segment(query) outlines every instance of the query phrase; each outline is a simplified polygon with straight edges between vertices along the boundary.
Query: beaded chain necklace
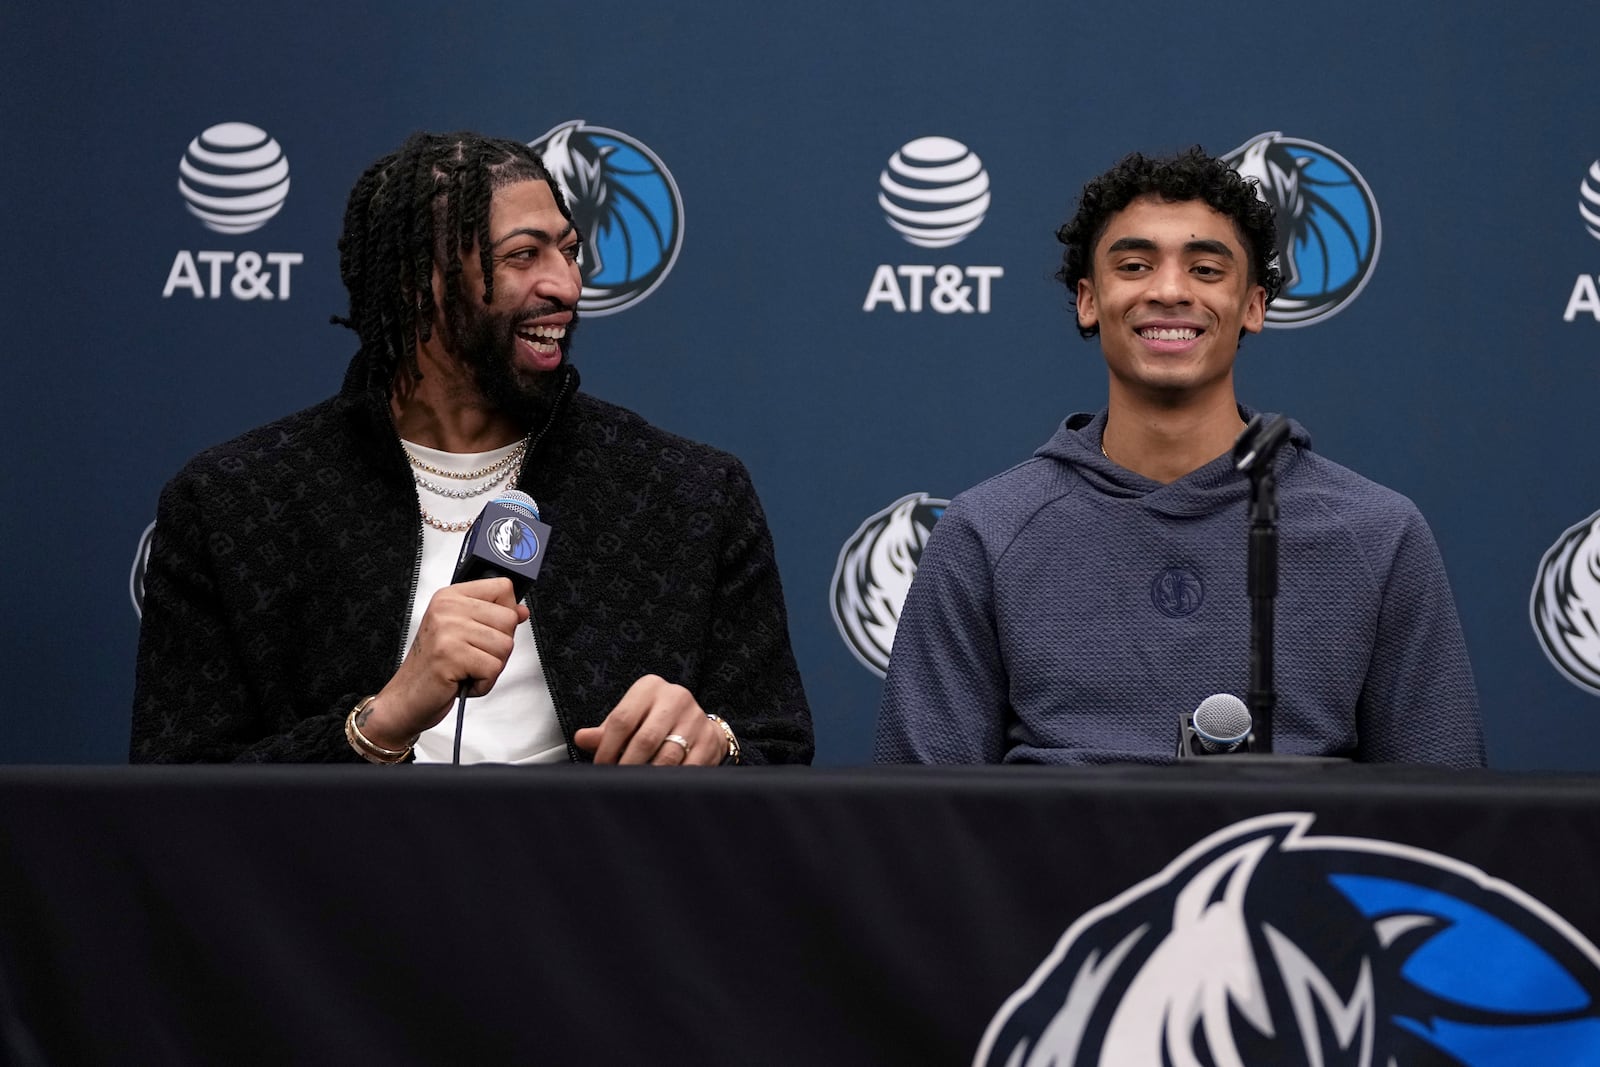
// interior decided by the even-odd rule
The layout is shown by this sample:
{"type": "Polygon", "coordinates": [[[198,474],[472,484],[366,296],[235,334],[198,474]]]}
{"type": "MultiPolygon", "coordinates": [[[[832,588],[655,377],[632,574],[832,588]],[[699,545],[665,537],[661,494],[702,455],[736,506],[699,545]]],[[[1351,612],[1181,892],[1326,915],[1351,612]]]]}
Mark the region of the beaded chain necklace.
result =
{"type": "MultiPolygon", "coordinates": [[[[429,464],[412,453],[410,449],[404,449],[416,484],[419,488],[450,500],[468,500],[508,486],[514,481],[529,442],[525,438],[513,451],[503,458],[476,470],[465,472],[448,471],[429,464]],[[481,485],[452,488],[430,481],[422,476],[424,473],[459,482],[471,482],[482,481],[481,485]]],[[[473,520],[450,522],[435,517],[422,507],[419,499],[419,512],[424,523],[437,530],[448,533],[461,533],[471,528],[473,520]]]]}

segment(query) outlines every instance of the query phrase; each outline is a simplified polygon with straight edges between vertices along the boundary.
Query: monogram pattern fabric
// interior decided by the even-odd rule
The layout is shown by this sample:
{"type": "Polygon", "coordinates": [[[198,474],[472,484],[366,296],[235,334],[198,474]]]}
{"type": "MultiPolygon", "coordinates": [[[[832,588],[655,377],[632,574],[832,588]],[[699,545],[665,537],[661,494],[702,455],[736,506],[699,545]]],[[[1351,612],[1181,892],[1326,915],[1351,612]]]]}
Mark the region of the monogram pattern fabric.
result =
{"type": "MultiPolygon", "coordinates": [[[[387,411],[386,391],[357,354],[338,396],[197,455],[163,490],[147,573],[131,743],[133,762],[291,761],[360,762],[343,735],[343,719],[358,699],[381,688],[397,667],[415,582],[421,532],[414,486],[387,411]]],[[[789,640],[786,614],[770,533],[748,473],[735,456],[655,428],[633,413],[577,391],[577,372],[569,366],[566,390],[534,437],[517,484],[535,498],[553,531],[543,571],[528,598],[534,630],[572,759],[587,758],[570,742],[574,729],[599,724],[635,679],[653,673],[689,688],[706,711],[727,718],[740,737],[746,763],[809,762],[814,748],[810,715],[789,640]]]]}

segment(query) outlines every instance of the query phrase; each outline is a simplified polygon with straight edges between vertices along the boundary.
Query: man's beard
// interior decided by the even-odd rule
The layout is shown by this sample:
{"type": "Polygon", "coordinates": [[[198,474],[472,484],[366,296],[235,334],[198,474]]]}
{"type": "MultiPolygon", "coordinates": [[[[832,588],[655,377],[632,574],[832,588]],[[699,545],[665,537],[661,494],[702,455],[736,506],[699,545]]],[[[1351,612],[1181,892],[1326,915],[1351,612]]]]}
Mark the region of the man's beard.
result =
{"type": "Polygon", "coordinates": [[[457,357],[471,371],[480,396],[493,408],[531,426],[542,420],[557,396],[564,375],[558,372],[568,364],[570,344],[579,320],[575,309],[559,344],[562,362],[552,371],[531,371],[520,366],[516,360],[517,326],[566,310],[564,305],[556,303],[516,312],[501,314],[471,306],[461,309],[459,329],[452,331],[459,340],[455,346],[457,357]]]}

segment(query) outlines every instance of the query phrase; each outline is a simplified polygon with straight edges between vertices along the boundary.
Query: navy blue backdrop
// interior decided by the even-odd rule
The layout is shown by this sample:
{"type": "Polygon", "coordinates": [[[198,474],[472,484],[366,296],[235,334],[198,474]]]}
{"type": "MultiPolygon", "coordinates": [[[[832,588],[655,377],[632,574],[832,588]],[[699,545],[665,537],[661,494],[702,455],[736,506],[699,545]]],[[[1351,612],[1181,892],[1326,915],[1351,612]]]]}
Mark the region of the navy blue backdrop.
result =
{"type": "Polygon", "coordinates": [[[360,170],[416,129],[472,129],[532,141],[578,119],[668,171],[681,196],[681,250],[645,297],[587,322],[573,353],[590,391],[746,459],[770,515],[823,764],[867,759],[880,679],[836,619],[835,600],[873,598],[892,618],[894,575],[835,591],[842,554],[870,518],[913,493],[938,502],[1027,456],[1067,413],[1101,406],[1106,376],[1096,345],[1078,340],[1055,270],[1058,227],[1082,182],[1130,150],[1271,148],[1324,197],[1300,249],[1307,290],[1353,279],[1361,291],[1330,314],[1247,341],[1237,371],[1243,400],[1298,417],[1323,453],[1413,497],[1433,525],[1454,583],[1481,690],[1493,766],[1600,770],[1594,734],[1600,703],[1600,458],[1594,418],[1600,380],[1600,108],[1593,86],[1593,12],[1544,0],[1506,5],[999,5],[823,0],[769,11],[724,0],[669,9],[609,2],[410,7],[371,3],[190,4],[151,0],[143,4],[9,5],[0,25],[6,309],[4,579],[6,702],[0,762],[116,762],[125,758],[137,618],[129,577],[160,486],[195,451],[326,396],[337,386],[354,338],[326,321],[344,308],[335,247],[345,196],[360,170]],[[245,234],[208,230],[179,189],[181,161],[205,172],[207,152],[260,135],[281,153],[275,215],[245,234]],[[967,223],[944,248],[913,244],[889,220],[912,232],[967,223]],[[1370,233],[1355,217],[1370,189],[1370,233]]]}

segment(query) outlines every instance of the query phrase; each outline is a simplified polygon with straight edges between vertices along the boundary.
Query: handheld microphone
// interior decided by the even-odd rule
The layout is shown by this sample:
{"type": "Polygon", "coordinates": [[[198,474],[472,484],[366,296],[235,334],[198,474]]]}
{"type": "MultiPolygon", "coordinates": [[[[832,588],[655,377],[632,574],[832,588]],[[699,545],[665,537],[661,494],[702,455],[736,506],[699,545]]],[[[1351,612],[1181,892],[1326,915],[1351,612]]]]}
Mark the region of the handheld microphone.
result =
{"type": "Polygon", "coordinates": [[[1219,693],[1206,697],[1194,711],[1180,713],[1177,752],[1178,759],[1249,750],[1253,722],[1245,703],[1233,694],[1219,693]]]}
{"type": "Polygon", "coordinates": [[[494,496],[484,508],[467,532],[454,572],[451,584],[491,577],[506,577],[512,581],[515,600],[520,600],[528,591],[541,568],[552,528],[540,521],[538,508],[532,497],[518,490],[504,490],[494,496]]]}
{"type": "MultiPolygon", "coordinates": [[[[515,602],[522,600],[539,574],[552,529],[540,521],[538,508],[532,496],[517,490],[504,490],[495,495],[487,504],[467,532],[450,584],[492,577],[510,578],[515,602]]],[[[461,682],[458,692],[452,763],[459,764],[465,705],[472,678],[461,682]]]]}

